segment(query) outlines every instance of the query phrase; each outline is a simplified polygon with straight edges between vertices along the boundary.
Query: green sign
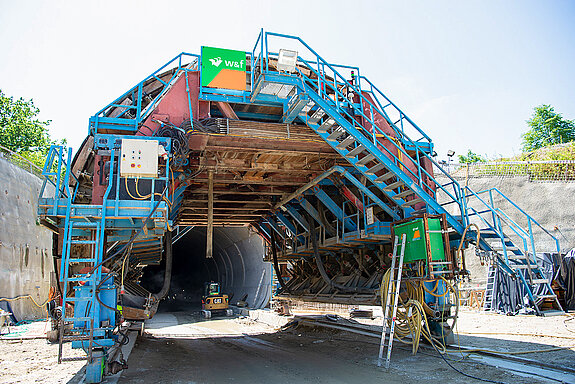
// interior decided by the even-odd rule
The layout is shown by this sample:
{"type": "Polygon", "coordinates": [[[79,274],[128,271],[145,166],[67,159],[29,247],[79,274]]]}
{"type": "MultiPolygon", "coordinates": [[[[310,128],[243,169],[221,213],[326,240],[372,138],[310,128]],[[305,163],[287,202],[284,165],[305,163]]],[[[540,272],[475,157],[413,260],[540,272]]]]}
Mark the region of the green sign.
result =
{"type": "Polygon", "coordinates": [[[201,51],[202,58],[201,73],[201,85],[205,87],[220,88],[239,90],[246,90],[246,53],[242,51],[238,51],[204,46],[201,51]]]}

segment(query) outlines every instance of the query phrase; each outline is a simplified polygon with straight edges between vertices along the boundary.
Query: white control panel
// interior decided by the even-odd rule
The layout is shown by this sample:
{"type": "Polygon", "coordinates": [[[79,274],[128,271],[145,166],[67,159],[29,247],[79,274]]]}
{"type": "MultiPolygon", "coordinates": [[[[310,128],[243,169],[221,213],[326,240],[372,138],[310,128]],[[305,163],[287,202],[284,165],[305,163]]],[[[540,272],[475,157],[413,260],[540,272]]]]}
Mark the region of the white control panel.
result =
{"type": "Polygon", "coordinates": [[[158,177],[158,166],[159,146],[157,140],[122,139],[121,149],[120,170],[120,176],[125,177],[158,177]]]}

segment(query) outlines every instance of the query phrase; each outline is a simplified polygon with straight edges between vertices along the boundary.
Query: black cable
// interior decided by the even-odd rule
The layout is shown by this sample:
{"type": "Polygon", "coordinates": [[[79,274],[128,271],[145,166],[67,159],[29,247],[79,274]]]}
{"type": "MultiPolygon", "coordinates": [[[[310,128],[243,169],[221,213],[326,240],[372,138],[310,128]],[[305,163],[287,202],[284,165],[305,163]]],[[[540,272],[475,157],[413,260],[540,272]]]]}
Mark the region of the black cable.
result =
{"type": "Polygon", "coordinates": [[[113,276],[111,273],[107,273],[108,276],[99,283],[95,290],[95,296],[97,301],[104,307],[108,309],[121,314],[121,311],[120,311],[116,308],[111,307],[102,302],[99,297],[99,294],[101,290],[102,285],[109,279],[113,276]]]}
{"type": "Polygon", "coordinates": [[[188,164],[188,159],[190,150],[188,137],[185,129],[186,123],[189,125],[189,120],[185,120],[181,127],[177,127],[174,125],[164,125],[157,129],[153,136],[162,137],[166,137],[171,139],[171,166],[175,168],[175,169],[180,168],[188,164]]]}
{"type": "Polygon", "coordinates": [[[291,293],[289,289],[283,280],[279,266],[277,255],[276,244],[276,239],[274,231],[272,227],[271,234],[271,244],[273,260],[274,269],[282,290],[282,292],[284,291],[288,293],[291,293]]]}
{"type": "MultiPolygon", "coordinates": [[[[119,254],[124,252],[134,241],[144,229],[148,222],[163,200],[159,198],[156,204],[141,226],[138,231],[133,234],[127,243],[123,247],[119,249],[110,256],[100,262],[93,267],[88,274],[93,273],[97,268],[115,257],[119,254]]],[[[161,195],[163,196],[167,190],[168,186],[167,185],[161,195]]]]}
{"type": "MultiPolygon", "coordinates": [[[[468,374],[460,370],[453,366],[437,348],[434,342],[429,343],[432,345],[435,350],[450,367],[457,372],[467,377],[477,380],[485,382],[493,383],[498,384],[507,384],[503,382],[491,380],[478,377],[468,374]]],[[[418,307],[415,308],[420,312],[421,316],[426,316],[424,312],[418,307]]]]}

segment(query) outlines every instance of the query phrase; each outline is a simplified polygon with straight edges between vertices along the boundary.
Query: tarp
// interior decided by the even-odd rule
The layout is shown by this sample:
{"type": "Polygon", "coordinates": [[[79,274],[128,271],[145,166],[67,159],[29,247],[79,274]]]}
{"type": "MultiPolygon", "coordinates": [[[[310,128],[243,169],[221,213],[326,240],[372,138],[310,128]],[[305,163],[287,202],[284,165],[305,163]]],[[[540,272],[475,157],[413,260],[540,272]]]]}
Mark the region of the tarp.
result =
{"type": "MultiPolygon", "coordinates": [[[[514,279],[509,275],[499,268],[497,268],[495,274],[492,310],[497,312],[506,314],[531,313],[534,311],[529,302],[526,289],[519,278],[514,279]]],[[[565,310],[575,310],[575,249],[569,252],[565,255],[561,255],[557,253],[543,253],[537,254],[537,261],[545,277],[560,284],[565,290],[565,300],[567,304],[565,310]]],[[[528,270],[518,270],[517,273],[522,273],[526,280],[529,281],[527,274],[528,270]]],[[[535,295],[540,294],[544,287],[540,285],[537,290],[533,292],[535,295]]]]}
{"type": "Polygon", "coordinates": [[[566,308],[563,310],[575,310],[575,249],[573,249],[560,259],[560,268],[558,268],[555,279],[565,290],[565,296],[566,308]]]}

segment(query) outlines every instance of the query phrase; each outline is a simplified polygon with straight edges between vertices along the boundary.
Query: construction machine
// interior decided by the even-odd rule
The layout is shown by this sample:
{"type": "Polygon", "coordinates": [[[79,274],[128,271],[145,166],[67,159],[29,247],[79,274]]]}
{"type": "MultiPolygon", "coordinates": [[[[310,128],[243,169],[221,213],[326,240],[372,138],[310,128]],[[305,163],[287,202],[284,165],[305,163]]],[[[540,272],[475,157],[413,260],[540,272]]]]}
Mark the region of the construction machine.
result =
{"type": "Polygon", "coordinates": [[[220,293],[220,284],[216,282],[208,282],[204,284],[204,290],[202,298],[202,315],[207,319],[211,318],[214,315],[218,315],[233,316],[233,311],[229,307],[229,300],[228,295],[220,293]]]}

